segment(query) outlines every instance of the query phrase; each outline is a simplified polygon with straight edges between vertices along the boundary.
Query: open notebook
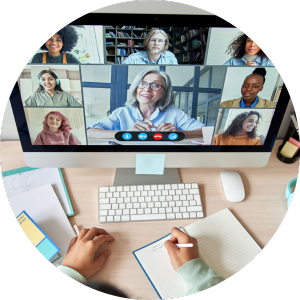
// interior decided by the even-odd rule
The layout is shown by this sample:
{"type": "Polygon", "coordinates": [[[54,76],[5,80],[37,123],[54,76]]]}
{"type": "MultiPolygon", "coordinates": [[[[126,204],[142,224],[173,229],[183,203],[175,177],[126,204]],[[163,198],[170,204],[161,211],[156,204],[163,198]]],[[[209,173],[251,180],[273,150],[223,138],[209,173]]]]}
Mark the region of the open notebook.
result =
{"type": "MultiPolygon", "coordinates": [[[[217,274],[227,278],[239,271],[255,257],[261,250],[259,246],[234,216],[229,209],[225,209],[219,212],[191,224],[181,229],[186,233],[196,238],[198,242],[199,252],[201,257],[217,274]]],[[[159,296],[162,299],[181,297],[186,294],[186,287],[184,283],[172,267],[167,251],[164,246],[164,242],[170,238],[170,234],[148,245],[133,252],[134,255],[159,296]]]]}

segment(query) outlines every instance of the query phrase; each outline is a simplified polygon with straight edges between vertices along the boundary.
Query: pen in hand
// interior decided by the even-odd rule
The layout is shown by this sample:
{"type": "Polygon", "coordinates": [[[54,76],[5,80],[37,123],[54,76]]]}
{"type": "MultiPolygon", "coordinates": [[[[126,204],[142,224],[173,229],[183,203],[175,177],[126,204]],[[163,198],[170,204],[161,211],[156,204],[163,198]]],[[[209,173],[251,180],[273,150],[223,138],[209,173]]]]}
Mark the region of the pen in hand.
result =
{"type": "Polygon", "coordinates": [[[174,244],[179,248],[188,248],[193,247],[193,244],[192,243],[188,243],[186,244],[174,244]]]}

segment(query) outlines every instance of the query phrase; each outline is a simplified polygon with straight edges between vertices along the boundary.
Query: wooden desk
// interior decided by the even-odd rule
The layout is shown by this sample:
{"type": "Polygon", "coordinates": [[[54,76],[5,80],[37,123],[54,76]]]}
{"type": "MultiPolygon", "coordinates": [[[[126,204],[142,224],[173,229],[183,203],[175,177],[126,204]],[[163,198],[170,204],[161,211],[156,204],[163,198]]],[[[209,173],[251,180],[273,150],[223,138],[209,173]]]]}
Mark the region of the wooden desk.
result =
{"type": "MultiPolygon", "coordinates": [[[[239,203],[232,203],[226,200],[223,190],[220,174],[224,169],[219,168],[207,169],[178,169],[183,183],[195,182],[199,184],[205,215],[208,216],[224,208],[228,207],[246,229],[261,247],[265,246],[270,240],[282,221],[287,210],[287,201],[285,197],[285,189],[288,181],[298,176],[299,162],[289,165],[280,162],[276,156],[276,152],[282,141],[276,141],[274,148],[267,166],[262,168],[247,168],[233,169],[240,173],[245,187],[246,195],[245,200],[239,203]]],[[[158,299],[156,293],[132,254],[133,251],[169,233],[173,226],[185,226],[194,221],[188,220],[169,220],[167,221],[120,223],[101,225],[117,239],[109,245],[112,253],[107,262],[99,272],[93,276],[93,280],[104,280],[113,284],[124,291],[133,298],[158,299]]],[[[70,219],[72,225],[77,224],[80,228],[101,227],[98,221],[98,186],[112,186],[114,177],[115,169],[68,168],[62,170],[66,184],[75,213],[70,219]]],[[[1,142],[1,163],[2,171],[5,171],[26,166],[21,147],[19,142],[1,142]]]]}

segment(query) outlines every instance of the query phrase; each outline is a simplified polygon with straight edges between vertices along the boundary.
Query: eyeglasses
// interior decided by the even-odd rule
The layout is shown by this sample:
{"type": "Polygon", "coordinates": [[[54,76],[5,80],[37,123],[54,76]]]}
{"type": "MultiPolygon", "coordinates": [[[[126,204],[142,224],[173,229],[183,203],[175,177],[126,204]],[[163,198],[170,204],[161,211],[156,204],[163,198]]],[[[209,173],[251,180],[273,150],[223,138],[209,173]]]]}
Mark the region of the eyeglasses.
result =
{"type": "Polygon", "coordinates": [[[160,85],[162,84],[154,83],[149,83],[145,81],[141,81],[138,86],[139,88],[144,89],[150,85],[150,88],[155,91],[157,91],[161,89],[162,87],[165,90],[164,86],[160,85]]]}
{"type": "Polygon", "coordinates": [[[151,39],[150,42],[154,44],[154,43],[159,44],[164,43],[164,40],[158,39],[160,40],[151,39]]]}

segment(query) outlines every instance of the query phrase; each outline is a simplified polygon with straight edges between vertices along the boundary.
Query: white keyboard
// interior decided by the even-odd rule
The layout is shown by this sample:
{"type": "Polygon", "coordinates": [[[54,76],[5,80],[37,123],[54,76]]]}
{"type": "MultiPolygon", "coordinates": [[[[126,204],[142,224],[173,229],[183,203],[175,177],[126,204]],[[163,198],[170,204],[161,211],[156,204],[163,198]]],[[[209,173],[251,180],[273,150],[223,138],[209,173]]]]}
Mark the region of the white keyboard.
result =
{"type": "Polygon", "coordinates": [[[99,223],[116,222],[145,221],[177,219],[185,219],[204,218],[201,199],[197,183],[187,183],[183,184],[165,184],[149,185],[127,186],[99,187],[99,223]]]}

